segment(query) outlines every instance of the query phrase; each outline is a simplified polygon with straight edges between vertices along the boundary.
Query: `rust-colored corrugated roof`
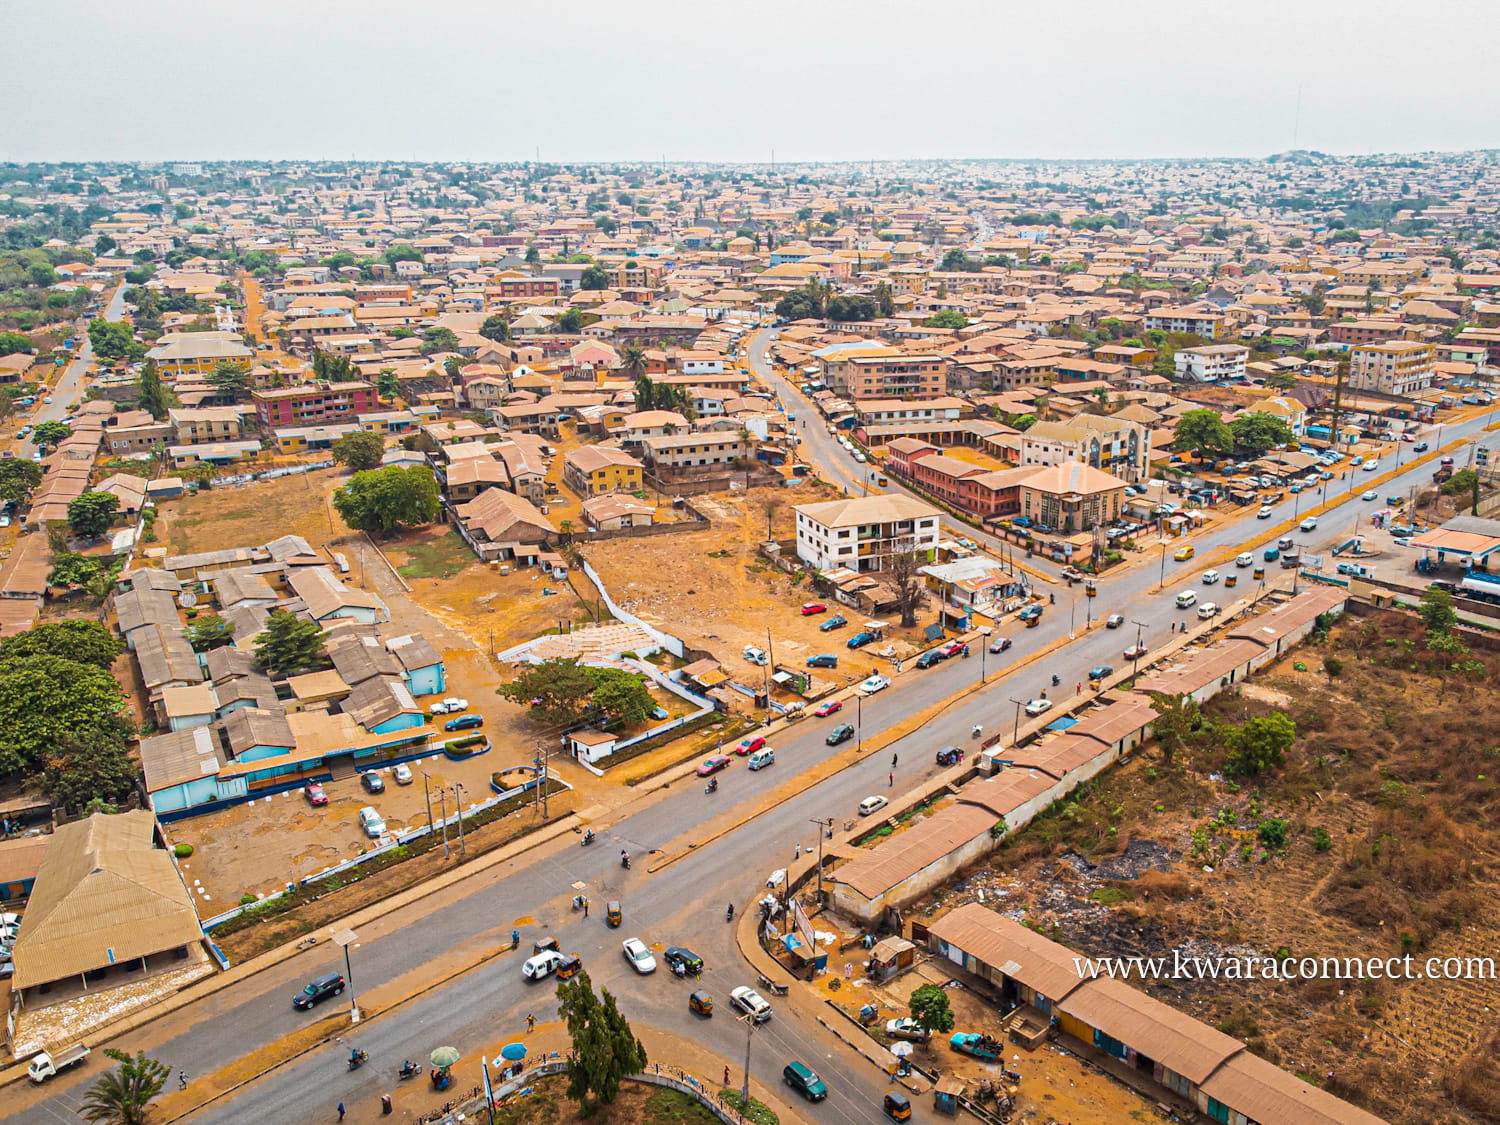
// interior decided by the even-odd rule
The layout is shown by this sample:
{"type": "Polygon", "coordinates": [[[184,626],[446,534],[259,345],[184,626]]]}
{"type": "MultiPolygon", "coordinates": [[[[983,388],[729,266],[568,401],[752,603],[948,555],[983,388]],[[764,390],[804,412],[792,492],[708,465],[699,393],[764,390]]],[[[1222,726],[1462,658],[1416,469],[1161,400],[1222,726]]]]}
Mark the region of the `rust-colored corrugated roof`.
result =
{"type": "Polygon", "coordinates": [[[1210,1097],[1255,1121],[1266,1122],[1295,1122],[1299,1125],[1385,1125],[1383,1119],[1347,1103],[1262,1059],[1244,1051],[1230,1059],[1201,1084],[1204,1091],[1210,1097]]]}
{"type": "Polygon", "coordinates": [[[1056,1003],[1078,988],[1082,984],[1071,950],[980,904],[968,904],[953,911],[928,926],[931,935],[1011,977],[1056,1003]]]}
{"type": "Polygon", "coordinates": [[[1104,976],[1088,980],[1066,997],[1057,1009],[1154,1059],[1195,1084],[1200,1084],[1228,1059],[1245,1049],[1243,1043],[1119,981],[1104,976]]]}

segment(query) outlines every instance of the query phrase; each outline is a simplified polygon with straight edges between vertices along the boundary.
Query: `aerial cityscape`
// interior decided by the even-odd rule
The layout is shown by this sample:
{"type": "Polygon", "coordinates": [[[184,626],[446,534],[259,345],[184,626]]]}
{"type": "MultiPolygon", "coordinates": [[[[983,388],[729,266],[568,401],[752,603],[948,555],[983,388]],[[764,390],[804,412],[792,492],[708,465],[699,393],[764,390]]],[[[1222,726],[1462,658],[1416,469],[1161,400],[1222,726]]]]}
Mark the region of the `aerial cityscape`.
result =
{"type": "Polygon", "coordinates": [[[847,139],[788,134],[789,157],[689,144],[663,119],[659,159],[504,133],[515,159],[403,157],[322,118],[318,156],[184,132],[130,135],[141,156],[88,159],[98,122],[19,131],[0,165],[0,969],[8,987],[0,1108],[12,1123],[503,1122],[507,1125],[845,1125],[873,1121],[1048,1125],[1152,1121],[1336,1125],[1500,1122],[1500,829],[1500,566],[1500,478],[1500,149],[1376,151],[1321,140],[1317,97],[1297,87],[1284,147],[1232,152],[983,156],[848,157],[847,139]]]}

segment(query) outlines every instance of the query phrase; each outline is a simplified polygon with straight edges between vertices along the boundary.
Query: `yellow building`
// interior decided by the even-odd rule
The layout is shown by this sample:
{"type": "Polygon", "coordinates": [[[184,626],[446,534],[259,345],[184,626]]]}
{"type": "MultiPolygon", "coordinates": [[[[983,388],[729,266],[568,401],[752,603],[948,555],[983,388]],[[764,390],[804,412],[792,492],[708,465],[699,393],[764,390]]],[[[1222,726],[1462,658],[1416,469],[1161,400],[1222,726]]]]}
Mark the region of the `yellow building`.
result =
{"type": "Polygon", "coordinates": [[[253,362],[253,352],[241,342],[236,333],[202,332],[198,333],[173,333],[165,335],[147,353],[147,358],[154,360],[162,377],[170,381],[189,375],[205,376],[211,374],[221,365],[247,367],[253,362]]]}
{"type": "Polygon", "coordinates": [[[643,487],[642,466],[636,459],[622,450],[610,447],[585,446],[564,455],[563,480],[579,494],[587,497],[612,492],[627,492],[638,491],[643,487]]]}

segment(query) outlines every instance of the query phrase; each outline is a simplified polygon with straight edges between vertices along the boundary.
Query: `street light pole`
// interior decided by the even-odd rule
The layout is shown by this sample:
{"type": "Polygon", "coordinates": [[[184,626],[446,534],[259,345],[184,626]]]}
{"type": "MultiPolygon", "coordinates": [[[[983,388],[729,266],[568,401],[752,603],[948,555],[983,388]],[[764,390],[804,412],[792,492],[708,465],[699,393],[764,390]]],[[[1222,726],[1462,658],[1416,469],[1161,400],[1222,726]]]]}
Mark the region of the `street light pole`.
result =
{"type": "Polygon", "coordinates": [[[862,751],[862,695],[857,690],[856,695],[857,718],[856,723],[856,750],[857,754],[862,751]]]}
{"type": "Polygon", "coordinates": [[[834,818],[830,817],[826,819],[814,818],[809,821],[819,827],[818,840],[817,883],[817,897],[820,904],[822,900],[823,850],[823,842],[827,831],[831,829],[834,822],[834,818]]]}
{"type": "Polygon", "coordinates": [[[345,979],[349,988],[351,999],[351,1024],[358,1024],[360,1016],[356,998],[350,958],[350,947],[358,940],[355,932],[347,928],[331,934],[329,939],[343,948],[346,964],[346,974],[345,979]]]}
{"type": "Polygon", "coordinates": [[[462,818],[462,807],[460,793],[465,787],[460,783],[454,783],[455,805],[458,821],[458,830],[461,858],[466,858],[466,849],[464,840],[462,818]]]}
{"type": "Polygon", "coordinates": [[[749,1082],[750,1060],[752,1036],[754,1028],[754,1021],[752,1016],[748,1014],[740,1017],[746,1025],[747,1031],[743,1082],[740,1093],[739,1116],[740,1123],[744,1121],[746,1109],[748,1105],[749,1095],[748,1086],[749,1082]]]}

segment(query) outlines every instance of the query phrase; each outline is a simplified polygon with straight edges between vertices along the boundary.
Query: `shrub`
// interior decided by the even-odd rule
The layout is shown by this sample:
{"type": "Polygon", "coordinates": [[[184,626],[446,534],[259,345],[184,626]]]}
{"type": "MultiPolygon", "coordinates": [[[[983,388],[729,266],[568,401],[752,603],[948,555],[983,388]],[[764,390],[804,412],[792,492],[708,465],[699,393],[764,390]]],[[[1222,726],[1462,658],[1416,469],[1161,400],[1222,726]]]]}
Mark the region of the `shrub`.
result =
{"type": "Polygon", "coordinates": [[[255,903],[257,900],[256,896],[252,893],[246,892],[239,901],[241,906],[246,906],[255,903]]]}
{"type": "Polygon", "coordinates": [[[1289,821],[1283,819],[1269,818],[1262,821],[1258,829],[1258,837],[1267,848],[1279,848],[1285,846],[1289,821]]]}
{"type": "Polygon", "coordinates": [[[193,853],[194,849],[191,844],[181,843],[174,846],[174,856],[179,859],[185,859],[190,857],[193,853]]]}

